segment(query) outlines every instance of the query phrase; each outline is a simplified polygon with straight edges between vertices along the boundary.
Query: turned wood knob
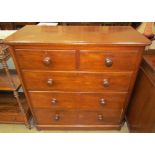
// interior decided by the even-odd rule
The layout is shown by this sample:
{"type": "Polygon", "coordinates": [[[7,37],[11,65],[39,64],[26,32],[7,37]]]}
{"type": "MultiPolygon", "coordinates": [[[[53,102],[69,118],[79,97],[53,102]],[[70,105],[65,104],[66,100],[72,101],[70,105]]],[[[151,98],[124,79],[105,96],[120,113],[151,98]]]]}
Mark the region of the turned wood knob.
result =
{"type": "Polygon", "coordinates": [[[43,59],[43,63],[46,65],[52,64],[51,63],[51,58],[50,57],[46,57],[43,59]]]}
{"type": "Polygon", "coordinates": [[[113,63],[112,59],[110,58],[106,58],[105,60],[105,64],[107,67],[111,67],[113,63]]]}
{"type": "Polygon", "coordinates": [[[103,120],[103,115],[99,114],[101,115],[98,115],[98,120],[101,121],[103,120]]]}
{"type": "Polygon", "coordinates": [[[53,105],[57,104],[57,99],[53,98],[52,98],[51,102],[53,105]]]}
{"type": "Polygon", "coordinates": [[[100,104],[103,105],[107,104],[106,103],[106,100],[103,98],[100,99],[100,104]]]}
{"type": "Polygon", "coordinates": [[[109,83],[108,79],[104,79],[103,82],[103,86],[105,87],[109,87],[109,83]]]}
{"type": "Polygon", "coordinates": [[[53,85],[53,79],[49,79],[48,78],[47,83],[49,86],[53,85]]]}
{"type": "Polygon", "coordinates": [[[55,114],[54,118],[53,116],[54,121],[59,121],[60,119],[60,118],[59,114],[55,114]]]}

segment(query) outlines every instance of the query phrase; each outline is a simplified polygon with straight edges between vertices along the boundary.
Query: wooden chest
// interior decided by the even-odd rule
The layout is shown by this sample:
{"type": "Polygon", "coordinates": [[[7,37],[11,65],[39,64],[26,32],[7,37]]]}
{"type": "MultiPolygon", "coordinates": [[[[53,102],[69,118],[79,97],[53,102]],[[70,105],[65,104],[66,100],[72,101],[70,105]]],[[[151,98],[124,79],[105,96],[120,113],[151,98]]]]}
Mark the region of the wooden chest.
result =
{"type": "Polygon", "coordinates": [[[134,90],[132,96],[128,111],[127,116],[127,120],[129,128],[131,132],[155,132],[155,55],[145,55],[143,58],[139,72],[137,78],[134,90]]]}
{"type": "Polygon", "coordinates": [[[20,75],[35,122],[38,129],[96,129],[120,129],[124,118],[124,115],[127,105],[135,80],[144,47],[151,43],[146,38],[130,27],[86,26],[58,26],[54,27],[42,26],[26,26],[5,40],[6,44],[10,45],[10,50],[16,63],[17,69],[20,75]]]}

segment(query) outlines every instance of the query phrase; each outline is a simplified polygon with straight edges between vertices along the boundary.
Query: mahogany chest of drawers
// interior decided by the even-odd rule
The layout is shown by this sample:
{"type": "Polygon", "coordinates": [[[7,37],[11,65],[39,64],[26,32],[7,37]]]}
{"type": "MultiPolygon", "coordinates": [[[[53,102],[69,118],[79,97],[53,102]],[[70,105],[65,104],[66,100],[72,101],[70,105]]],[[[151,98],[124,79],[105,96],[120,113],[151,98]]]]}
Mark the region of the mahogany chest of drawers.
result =
{"type": "Polygon", "coordinates": [[[151,43],[143,36],[130,27],[86,26],[58,26],[54,27],[42,26],[26,26],[9,37],[5,41],[6,44],[10,45],[10,50],[12,54],[24,88],[36,125],[37,129],[89,129],[94,130],[101,129],[120,129],[121,126],[124,119],[124,115],[131,92],[134,84],[142,53],[146,45],[151,43]]]}

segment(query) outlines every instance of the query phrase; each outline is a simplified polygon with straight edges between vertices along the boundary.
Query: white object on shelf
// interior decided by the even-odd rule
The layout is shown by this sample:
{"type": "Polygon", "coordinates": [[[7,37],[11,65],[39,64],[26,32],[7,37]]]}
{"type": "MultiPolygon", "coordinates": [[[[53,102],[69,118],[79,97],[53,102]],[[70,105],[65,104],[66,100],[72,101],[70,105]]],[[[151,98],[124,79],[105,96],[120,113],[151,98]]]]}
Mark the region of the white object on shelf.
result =
{"type": "Polygon", "coordinates": [[[18,30],[0,30],[0,39],[4,39],[10,35],[17,31],[18,30]]]}
{"type": "Polygon", "coordinates": [[[48,22],[50,23],[39,23],[36,25],[41,26],[57,26],[59,24],[57,23],[52,23],[48,22]]]}

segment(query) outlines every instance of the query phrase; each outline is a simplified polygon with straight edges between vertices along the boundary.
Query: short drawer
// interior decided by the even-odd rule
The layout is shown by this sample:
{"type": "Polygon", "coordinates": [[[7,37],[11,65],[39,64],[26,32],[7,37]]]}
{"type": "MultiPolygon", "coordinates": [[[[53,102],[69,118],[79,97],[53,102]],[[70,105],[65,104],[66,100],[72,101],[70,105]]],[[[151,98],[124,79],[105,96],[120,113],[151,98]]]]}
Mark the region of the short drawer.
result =
{"type": "Polygon", "coordinates": [[[122,111],[120,110],[103,110],[105,111],[101,110],[103,111],[79,111],[78,114],[78,124],[83,125],[101,125],[116,124],[120,123],[122,111]]]}
{"type": "Polygon", "coordinates": [[[26,69],[43,70],[75,70],[76,66],[76,57],[75,50],[43,50],[19,49],[17,50],[16,48],[15,53],[16,57],[20,68],[22,69],[26,69]]]}
{"type": "Polygon", "coordinates": [[[127,93],[83,93],[63,92],[29,92],[30,100],[31,98],[31,103],[34,108],[39,108],[58,109],[72,109],[91,110],[96,110],[115,109],[123,109],[127,93]]]}
{"type": "Polygon", "coordinates": [[[122,50],[116,49],[118,50],[106,50],[108,51],[101,50],[91,51],[86,50],[80,51],[80,70],[91,71],[131,71],[135,69],[135,66],[137,62],[138,51],[122,50]]]}
{"type": "Polygon", "coordinates": [[[67,125],[76,124],[77,122],[77,112],[75,111],[63,111],[65,110],[54,111],[42,109],[36,109],[34,112],[37,120],[37,124],[46,125],[67,125]]]}
{"type": "Polygon", "coordinates": [[[93,73],[67,72],[40,72],[34,71],[36,72],[30,71],[23,71],[23,76],[27,90],[53,90],[58,91],[56,90],[67,91],[90,91],[94,92],[99,91],[128,91],[129,86],[132,73],[128,72],[129,73],[93,73]]]}

